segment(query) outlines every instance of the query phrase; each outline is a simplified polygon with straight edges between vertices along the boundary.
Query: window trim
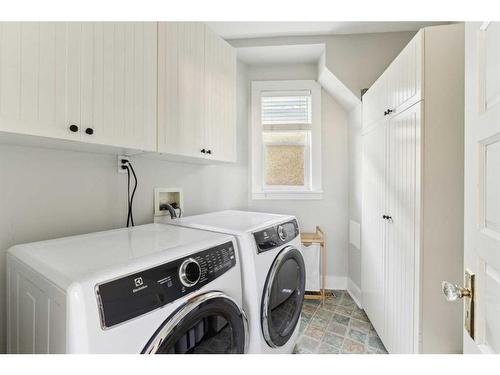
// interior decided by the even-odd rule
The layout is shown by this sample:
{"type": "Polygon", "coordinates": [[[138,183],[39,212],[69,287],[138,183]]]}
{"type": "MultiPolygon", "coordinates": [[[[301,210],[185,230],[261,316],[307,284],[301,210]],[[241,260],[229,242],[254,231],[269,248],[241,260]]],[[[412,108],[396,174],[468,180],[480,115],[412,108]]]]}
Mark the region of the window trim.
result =
{"type": "MultiPolygon", "coordinates": [[[[251,104],[250,149],[250,166],[249,170],[251,185],[251,199],[255,200],[264,199],[296,199],[301,200],[322,199],[321,156],[321,87],[315,80],[288,80],[284,81],[251,81],[251,104]],[[311,168],[309,175],[308,188],[300,187],[266,187],[264,183],[264,144],[262,136],[264,128],[261,122],[261,94],[269,91],[278,92],[292,92],[310,90],[312,103],[312,122],[309,127],[311,139],[309,153],[310,161],[305,168],[311,168]]],[[[275,131],[280,131],[279,125],[273,125],[275,131]]],[[[299,126],[297,130],[305,130],[299,126]]],[[[283,131],[291,130],[284,127],[283,131]]]]}

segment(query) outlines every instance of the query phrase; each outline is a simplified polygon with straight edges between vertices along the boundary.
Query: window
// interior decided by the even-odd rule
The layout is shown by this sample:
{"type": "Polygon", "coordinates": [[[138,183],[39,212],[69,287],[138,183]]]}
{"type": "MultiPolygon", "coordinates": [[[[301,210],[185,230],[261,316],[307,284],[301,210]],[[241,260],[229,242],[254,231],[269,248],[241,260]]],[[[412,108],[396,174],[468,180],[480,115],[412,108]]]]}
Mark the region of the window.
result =
{"type": "Polygon", "coordinates": [[[251,139],[252,161],[252,199],[321,199],[321,89],[315,81],[254,81],[252,85],[252,135],[251,139]]]}

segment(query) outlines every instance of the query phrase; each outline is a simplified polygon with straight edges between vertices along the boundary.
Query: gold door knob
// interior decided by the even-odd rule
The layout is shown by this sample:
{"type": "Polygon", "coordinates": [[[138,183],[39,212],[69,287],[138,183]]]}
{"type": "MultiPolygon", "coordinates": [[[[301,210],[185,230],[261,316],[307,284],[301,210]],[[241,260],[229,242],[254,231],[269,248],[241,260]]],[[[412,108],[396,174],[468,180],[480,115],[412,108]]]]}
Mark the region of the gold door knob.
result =
{"type": "Polygon", "coordinates": [[[464,297],[470,297],[472,296],[472,292],[469,288],[465,288],[451,283],[443,280],[442,285],[442,290],[444,294],[446,299],[451,302],[464,297]]]}

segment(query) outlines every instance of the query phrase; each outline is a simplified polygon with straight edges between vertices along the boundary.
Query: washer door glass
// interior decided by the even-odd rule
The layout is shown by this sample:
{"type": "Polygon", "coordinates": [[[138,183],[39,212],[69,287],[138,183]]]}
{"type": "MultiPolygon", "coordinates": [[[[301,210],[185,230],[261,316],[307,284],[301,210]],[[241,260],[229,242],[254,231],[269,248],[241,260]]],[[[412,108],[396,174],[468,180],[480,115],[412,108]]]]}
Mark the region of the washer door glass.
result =
{"type": "Polygon", "coordinates": [[[283,249],[276,258],[269,272],[264,289],[262,304],[262,327],[264,336],[268,344],[272,347],[276,347],[284,345],[290,338],[294,332],[299,320],[303,302],[305,287],[305,268],[303,259],[300,251],[290,246],[283,249]]]}
{"type": "Polygon", "coordinates": [[[245,315],[233,299],[219,292],[212,292],[194,298],[180,308],[168,319],[164,322],[141,353],[152,354],[241,354],[245,352],[247,336],[247,323],[245,315]]]}

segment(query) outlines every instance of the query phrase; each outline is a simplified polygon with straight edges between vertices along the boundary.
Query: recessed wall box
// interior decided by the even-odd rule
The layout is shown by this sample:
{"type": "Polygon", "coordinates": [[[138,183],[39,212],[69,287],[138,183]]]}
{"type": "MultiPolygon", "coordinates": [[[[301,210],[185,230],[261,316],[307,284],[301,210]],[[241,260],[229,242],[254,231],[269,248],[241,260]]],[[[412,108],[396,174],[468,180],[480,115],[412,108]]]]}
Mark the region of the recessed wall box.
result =
{"type": "Polygon", "coordinates": [[[178,188],[154,188],[154,217],[166,216],[170,217],[170,212],[163,206],[166,204],[177,205],[178,209],[176,209],[177,215],[184,212],[183,200],[182,195],[182,190],[178,188]]]}

